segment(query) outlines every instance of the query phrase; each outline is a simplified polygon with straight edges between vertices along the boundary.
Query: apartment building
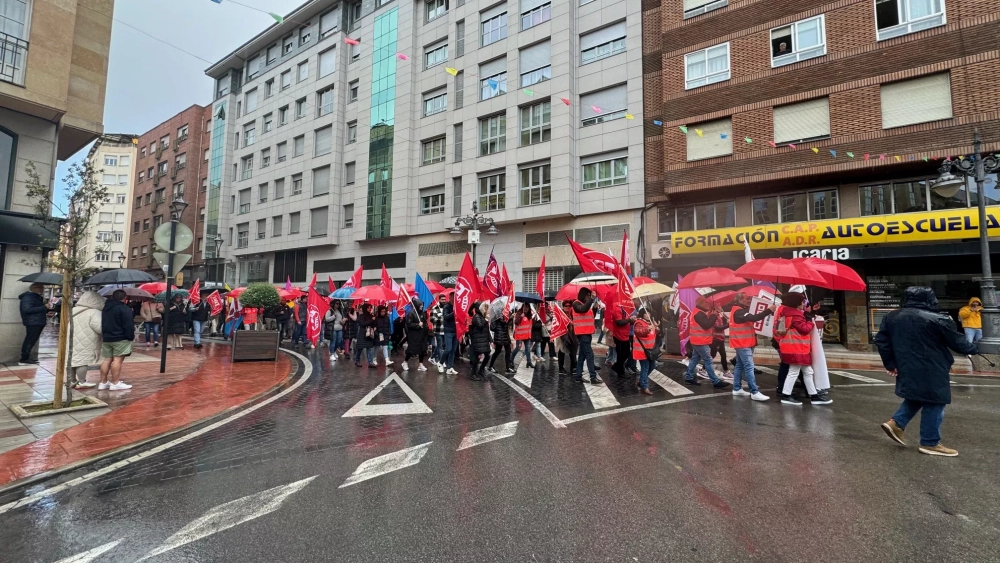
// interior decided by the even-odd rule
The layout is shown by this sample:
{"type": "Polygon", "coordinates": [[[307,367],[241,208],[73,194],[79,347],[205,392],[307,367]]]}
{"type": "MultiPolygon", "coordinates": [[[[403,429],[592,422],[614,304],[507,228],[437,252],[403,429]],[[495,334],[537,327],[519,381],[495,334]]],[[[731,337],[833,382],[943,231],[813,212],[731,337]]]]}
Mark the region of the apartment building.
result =
{"type": "Polygon", "coordinates": [[[643,201],[643,181],[640,4],[638,0],[597,0],[563,3],[540,0],[404,1],[308,2],[207,70],[216,83],[211,139],[206,237],[222,236],[228,283],[306,281],[315,273],[342,283],[359,266],[365,266],[365,280],[376,280],[383,263],[394,278],[412,280],[414,271],[435,280],[457,273],[469,245],[467,230],[452,235],[457,220],[472,215],[472,205],[495,229],[484,228],[475,259],[482,266],[492,250],[514,278],[532,289],[543,254],[551,288],[579,273],[565,236],[595,247],[620,249],[623,232],[636,230],[643,201]]]}
{"type": "MultiPolygon", "coordinates": [[[[648,229],[649,268],[661,278],[672,278],[705,265],[736,266],[742,263],[744,237],[757,256],[819,256],[843,261],[867,278],[868,292],[831,293],[823,299],[832,312],[823,338],[860,350],[867,349],[883,315],[899,305],[902,292],[909,284],[935,287],[944,309],[954,312],[978,291],[978,191],[972,182],[964,189],[939,190],[932,185],[944,158],[967,159],[976,130],[984,140],[984,152],[1000,151],[1000,120],[996,111],[1000,65],[1000,3],[983,0],[865,0],[778,2],[728,2],[724,0],[663,0],[643,12],[647,166],[647,201],[658,206],[658,230],[648,229]]],[[[1000,203],[995,174],[985,184],[987,206],[1000,203]]]]}
{"type": "Polygon", "coordinates": [[[90,223],[87,236],[84,240],[83,255],[87,262],[88,267],[101,268],[117,268],[124,267],[124,258],[128,244],[128,226],[131,216],[131,208],[130,203],[133,189],[134,177],[133,173],[137,151],[137,135],[105,134],[98,138],[87,155],[88,160],[93,166],[100,183],[107,188],[109,195],[90,223]]]}
{"type": "Polygon", "coordinates": [[[129,268],[140,269],[163,278],[163,266],[154,258],[153,253],[167,250],[156,247],[153,237],[155,230],[162,224],[171,221],[171,203],[180,196],[188,205],[181,217],[181,222],[193,231],[194,239],[191,247],[180,252],[193,255],[183,270],[185,286],[196,278],[205,278],[204,244],[205,204],[207,192],[209,136],[211,124],[211,106],[192,105],[139,137],[137,144],[137,164],[134,171],[134,189],[129,199],[130,217],[127,224],[129,235],[127,262],[129,268]]]}
{"type": "Polygon", "coordinates": [[[33,164],[43,183],[53,187],[57,162],[69,158],[103,133],[104,106],[112,16],[114,3],[109,1],[0,0],[0,362],[16,361],[24,330],[19,317],[17,296],[27,290],[27,285],[17,279],[39,270],[44,253],[56,245],[48,231],[39,228],[34,219],[34,203],[27,198],[28,164],[33,164]]]}

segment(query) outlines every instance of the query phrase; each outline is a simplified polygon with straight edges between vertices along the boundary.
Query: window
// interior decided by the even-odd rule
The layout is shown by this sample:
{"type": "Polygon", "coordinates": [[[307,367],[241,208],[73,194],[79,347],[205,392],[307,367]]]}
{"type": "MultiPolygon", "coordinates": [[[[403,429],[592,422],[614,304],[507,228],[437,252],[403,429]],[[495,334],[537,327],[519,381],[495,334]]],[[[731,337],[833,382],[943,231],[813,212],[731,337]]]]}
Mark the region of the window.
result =
{"type": "Polygon", "coordinates": [[[166,135],[160,138],[160,148],[165,150],[165,149],[169,148],[170,143],[170,139],[169,135],[166,135]]]}
{"type": "Polygon", "coordinates": [[[173,194],[174,198],[180,196],[182,197],[184,193],[184,182],[178,182],[173,185],[173,194]]]}
{"type": "Polygon", "coordinates": [[[331,48],[319,54],[319,77],[321,78],[332,74],[336,68],[336,48],[331,48]]]}
{"type": "Polygon", "coordinates": [[[885,129],[918,123],[934,121],[953,117],[950,78],[948,72],[904,81],[881,85],[882,127],[885,129]]]}
{"type": "Polygon", "coordinates": [[[257,92],[256,88],[249,91],[245,93],[245,108],[247,114],[253,111],[257,108],[257,92]]]}
{"type": "Polygon", "coordinates": [[[826,138],[830,137],[830,122],[829,99],[825,97],[777,107],[773,109],[774,132],[774,143],[791,143],[795,144],[811,140],[826,138]]]}
{"type": "Polygon", "coordinates": [[[944,0],[875,0],[875,9],[877,36],[879,41],[946,24],[944,5],[944,0]]]}
{"type": "Polygon", "coordinates": [[[343,228],[353,228],[354,210],[354,204],[343,205],[343,228]]]}
{"type": "Polygon", "coordinates": [[[777,67],[825,55],[826,51],[824,15],[800,21],[771,31],[771,47],[772,51],[771,66],[777,67]]]}
{"type": "Polygon", "coordinates": [[[624,118],[627,111],[627,86],[624,84],[581,95],[580,109],[583,126],[590,126],[605,122],[624,118]]]}
{"type": "Polygon", "coordinates": [[[519,205],[524,206],[548,203],[551,201],[551,169],[549,164],[520,169],[520,183],[519,190],[520,198],[519,205]]]}
{"type": "Polygon", "coordinates": [[[117,184],[120,185],[128,185],[128,175],[118,175],[117,178],[117,184]]]}
{"type": "Polygon", "coordinates": [[[348,14],[349,30],[355,30],[362,17],[362,4],[361,0],[351,2],[348,6],[348,14]]]}
{"type": "Polygon", "coordinates": [[[302,173],[292,175],[292,195],[298,195],[302,193],[302,173]]]}
{"type": "Polygon", "coordinates": [[[248,248],[249,234],[249,223],[243,223],[238,225],[237,226],[237,248],[241,249],[248,248]]]}
{"type": "Polygon", "coordinates": [[[282,235],[283,229],[283,216],[280,215],[272,217],[272,237],[277,237],[282,235]]]}
{"type": "Polygon", "coordinates": [[[502,173],[494,175],[479,177],[479,211],[486,212],[505,209],[505,174],[502,173]]]}
{"type": "Polygon", "coordinates": [[[628,180],[627,175],[627,156],[623,153],[620,157],[616,155],[610,158],[604,155],[586,158],[583,165],[583,190],[607,187],[617,185],[626,184],[628,180]]]}
{"type": "Polygon", "coordinates": [[[257,240],[266,238],[266,219],[258,219],[257,222],[257,240]]]}
{"type": "Polygon", "coordinates": [[[455,124],[453,128],[454,147],[453,162],[462,162],[463,142],[463,123],[455,124]]]}
{"type": "Polygon", "coordinates": [[[246,71],[247,81],[251,80],[257,77],[260,73],[263,61],[260,55],[256,55],[247,60],[246,71]]]}
{"type": "Polygon", "coordinates": [[[165,201],[165,188],[162,188],[155,191],[155,199],[157,203],[164,203],[165,201]]]}
{"type": "Polygon", "coordinates": [[[519,67],[521,82],[521,87],[526,87],[547,80],[551,79],[550,52],[550,41],[546,41],[523,49],[519,52],[519,67]]]}
{"type": "Polygon", "coordinates": [[[320,38],[324,38],[335,32],[339,29],[340,13],[336,8],[323,14],[320,18],[320,38]]]}
{"type": "Polygon", "coordinates": [[[133,224],[133,233],[139,233],[140,231],[140,222],[136,220],[133,224]]]}
{"type": "Polygon", "coordinates": [[[206,192],[208,187],[208,181],[207,177],[202,179],[201,188],[201,192],[206,192]]]}
{"type": "Polygon", "coordinates": [[[314,132],[315,136],[314,145],[314,157],[330,154],[332,150],[332,125],[318,129],[314,132]]]}
{"type": "Polygon", "coordinates": [[[328,211],[329,207],[323,207],[310,210],[310,237],[319,237],[326,236],[328,231],[328,211]]]}
{"type": "Polygon", "coordinates": [[[521,0],[521,29],[522,31],[538,25],[551,19],[551,4],[547,2],[539,6],[537,0],[521,0]]]}
{"type": "Polygon", "coordinates": [[[108,252],[97,250],[99,251],[95,251],[94,258],[95,262],[108,262],[110,259],[108,252]]]}
{"type": "Polygon", "coordinates": [[[345,164],[345,184],[349,185],[354,184],[355,180],[355,174],[356,162],[350,162],[345,164]]]}
{"type": "Polygon", "coordinates": [[[293,138],[293,157],[303,156],[304,152],[304,135],[303,135],[293,138]]]}
{"type": "Polygon", "coordinates": [[[732,154],[733,150],[732,143],[732,122],[731,117],[687,127],[692,134],[686,135],[687,160],[691,161],[732,154]],[[702,131],[702,135],[696,134],[698,130],[702,131]]]}
{"type": "Polygon", "coordinates": [[[273,113],[269,113],[263,116],[263,132],[265,133],[270,132],[273,128],[273,113]]]}
{"type": "Polygon", "coordinates": [[[453,178],[453,216],[461,216],[463,212],[462,203],[462,181],[461,177],[453,178]]]}
{"type": "Polygon", "coordinates": [[[140,152],[141,156],[141,158],[145,158],[147,154],[147,150],[145,146],[143,147],[142,147],[140,152]]]}
{"type": "Polygon", "coordinates": [[[483,156],[500,152],[505,151],[506,116],[502,114],[480,119],[480,156],[483,156]]]}
{"type": "Polygon", "coordinates": [[[445,148],[446,138],[442,137],[437,139],[422,142],[422,164],[425,165],[445,161],[445,148]]]}
{"type": "Polygon", "coordinates": [[[662,235],[677,232],[705,229],[735,227],[735,201],[730,201],[720,202],[673,208],[663,207],[658,208],[659,233],[662,235]]]}
{"type": "Polygon", "coordinates": [[[266,148],[261,150],[261,163],[260,167],[261,169],[269,167],[270,163],[270,148],[266,148]]]}
{"type": "Polygon", "coordinates": [[[683,4],[684,10],[683,18],[685,19],[690,18],[728,5],[728,0],[684,0],[683,4]]]}
{"type": "Polygon", "coordinates": [[[267,183],[259,184],[258,191],[258,203],[266,203],[268,200],[268,195],[269,187],[267,183]]]}
{"type": "Polygon", "coordinates": [[[359,84],[358,80],[354,80],[349,83],[349,92],[348,101],[353,102],[358,99],[359,91],[359,84]]]}
{"type": "MultiPolygon", "coordinates": [[[[486,46],[496,42],[507,37],[507,14],[505,11],[495,15],[491,15],[497,8],[481,14],[481,19],[482,39],[481,46],[486,46]]],[[[499,9],[505,8],[506,4],[502,4],[499,9]]]]}
{"type": "Polygon", "coordinates": [[[116,197],[116,203],[119,204],[124,204],[126,203],[127,195],[125,194],[117,194],[116,197]]]}
{"type": "Polygon", "coordinates": [[[330,190],[330,166],[326,166],[314,169],[312,172],[312,196],[315,197],[329,194],[330,190]]]}
{"type": "Polygon", "coordinates": [[[425,4],[426,21],[430,22],[447,13],[447,4],[446,0],[427,0],[425,4]]]}
{"type": "Polygon", "coordinates": [[[138,252],[138,247],[132,247],[131,258],[133,259],[137,258],[138,252]]]}
{"type": "MultiPolygon", "coordinates": [[[[126,167],[130,165],[130,156],[128,155],[123,155],[119,157],[119,166],[121,166],[126,167]]],[[[181,129],[186,129],[187,126],[185,126],[181,129]]]]}
{"type": "Polygon", "coordinates": [[[271,79],[265,82],[265,91],[264,95],[265,99],[273,96],[274,79],[271,79]]]}
{"type": "Polygon", "coordinates": [[[425,49],[425,69],[442,64],[448,59],[448,46],[446,43],[432,46],[425,49]]]}
{"type": "Polygon", "coordinates": [[[685,55],[685,88],[690,89],[731,79],[730,78],[729,43],[720,45],[685,55]]]}
{"type": "Polygon", "coordinates": [[[252,178],[253,162],[253,155],[249,155],[241,159],[241,180],[246,180],[252,178]]]}
{"type": "Polygon", "coordinates": [[[581,49],[581,64],[585,64],[616,55],[625,51],[626,45],[626,21],[617,23],[580,36],[581,49]]]}
{"type": "Polygon", "coordinates": [[[152,227],[154,230],[163,224],[163,216],[161,215],[157,215],[152,218],[153,220],[152,227]]]}
{"type": "Polygon", "coordinates": [[[282,199],[284,196],[284,190],[285,182],[284,178],[279,178],[274,180],[274,200],[282,199]]]}
{"type": "Polygon", "coordinates": [[[280,126],[287,124],[288,120],[288,110],[289,110],[288,106],[284,106],[279,109],[279,117],[278,121],[280,126]]]}
{"type": "Polygon", "coordinates": [[[150,219],[144,219],[142,229],[144,232],[149,230],[150,228],[150,219]]]}
{"type": "Polygon", "coordinates": [[[104,185],[112,185],[116,184],[117,178],[116,174],[103,174],[101,183],[104,185]]]}
{"type": "Polygon", "coordinates": [[[756,198],[752,199],[753,215],[753,224],[756,225],[839,218],[837,189],[828,189],[808,192],[804,192],[756,198]]]}
{"type": "Polygon", "coordinates": [[[352,121],[347,124],[347,144],[353,143],[357,141],[357,121],[352,121]]]}
{"type": "Polygon", "coordinates": [[[280,84],[281,90],[285,90],[291,86],[291,70],[285,71],[280,74],[280,84]]]}
{"type": "Polygon", "coordinates": [[[115,156],[105,156],[104,159],[104,165],[107,166],[117,166],[117,157],[115,156]]]}
{"type": "Polygon", "coordinates": [[[154,169],[153,167],[149,167],[147,171],[147,179],[148,177],[151,181],[153,179],[154,175],[154,169]]]}
{"type": "Polygon", "coordinates": [[[298,234],[300,231],[300,212],[294,212],[289,214],[289,234],[298,234]]]}
{"type": "Polygon", "coordinates": [[[299,29],[299,39],[298,44],[300,47],[304,45],[308,44],[311,38],[311,29],[307,24],[299,29]]]}
{"type": "Polygon", "coordinates": [[[481,99],[486,100],[506,93],[507,87],[506,71],[491,75],[481,80],[481,99]]]}
{"type": "Polygon", "coordinates": [[[551,103],[547,101],[525,107],[520,109],[520,142],[521,146],[526,146],[549,141],[551,133],[551,103]]]}
{"type": "MultiPolygon", "coordinates": [[[[935,177],[910,180],[889,182],[880,185],[864,186],[860,188],[862,216],[913,212],[970,207],[978,205],[978,190],[971,177],[966,187],[946,197],[936,192],[930,185],[935,177]]],[[[988,174],[985,184],[986,190],[986,205],[996,205],[1000,200],[996,174],[988,174]]]]}
{"type": "Polygon", "coordinates": [[[137,196],[135,199],[134,208],[137,209],[141,208],[142,204],[142,196],[137,196]]]}
{"type": "Polygon", "coordinates": [[[251,188],[246,188],[238,191],[238,214],[245,214],[250,212],[251,206],[250,200],[251,200],[251,188]]]}
{"type": "Polygon", "coordinates": [[[445,111],[447,108],[447,94],[446,90],[442,89],[424,95],[424,116],[428,116],[445,111]]]}
{"type": "Polygon", "coordinates": [[[142,183],[144,180],[145,172],[139,172],[138,179],[138,183],[142,183]]]}
{"type": "Polygon", "coordinates": [[[464,72],[460,71],[455,76],[455,109],[461,109],[464,105],[464,72]]]}
{"type": "Polygon", "coordinates": [[[306,98],[301,98],[295,102],[295,119],[305,118],[306,114],[306,98]]]}
{"type": "Polygon", "coordinates": [[[297,82],[301,82],[308,79],[309,71],[309,65],[308,60],[304,62],[299,64],[297,68],[297,82]]]}
{"type": "Polygon", "coordinates": [[[152,194],[148,193],[145,196],[145,204],[148,205],[151,203],[152,194]]]}
{"type": "Polygon", "coordinates": [[[244,141],[244,147],[250,146],[254,144],[255,140],[255,122],[245,125],[243,133],[244,141]]]}
{"type": "Polygon", "coordinates": [[[141,250],[141,256],[146,256],[148,253],[148,249],[147,245],[142,245],[141,250]]]}
{"type": "Polygon", "coordinates": [[[276,145],[276,152],[277,162],[284,162],[287,157],[287,142],[281,142],[276,145]]]}
{"type": "Polygon", "coordinates": [[[361,49],[360,44],[350,44],[351,60],[352,63],[360,59],[361,49]]]}
{"type": "Polygon", "coordinates": [[[423,215],[435,214],[444,212],[445,204],[445,196],[443,192],[425,195],[421,195],[420,214],[423,215]]]}
{"type": "Polygon", "coordinates": [[[275,44],[267,48],[266,53],[266,64],[269,65],[277,61],[278,55],[278,45],[275,44]]]}
{"type": "Polygon", "coordinates": [[[162,162],[158,164],[158,172],[160,176],[164,176],[167,174],[168,170],[168,163],[166,162],[162,162]]]}
{"type": "Polygon", "coordinates": [[[464,55],[465,33],[465,24],[464,19],[456,22],[456,39],[455,56],[460,57],[464,55]]]}
{"type": "Polygon", "coordinates": [[[113,218],[112,213],[100,212],[99,215],[99,223],[106,223],[110,224],[111,223],[113,218]]]}

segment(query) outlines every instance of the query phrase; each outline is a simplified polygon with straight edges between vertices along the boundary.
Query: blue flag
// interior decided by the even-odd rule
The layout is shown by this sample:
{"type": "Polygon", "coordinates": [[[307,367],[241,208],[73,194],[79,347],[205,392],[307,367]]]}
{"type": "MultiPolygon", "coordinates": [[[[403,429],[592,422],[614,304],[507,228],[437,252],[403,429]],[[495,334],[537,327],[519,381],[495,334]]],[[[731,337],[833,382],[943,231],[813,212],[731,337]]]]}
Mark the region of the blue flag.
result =
{"type": "Polygon", "coordinates": [[[418,272],[415,277],[414,288],[416,295],[423,303],[426,310],[430,305],[434,298],[431,292],[419,274],[418,272]]]}

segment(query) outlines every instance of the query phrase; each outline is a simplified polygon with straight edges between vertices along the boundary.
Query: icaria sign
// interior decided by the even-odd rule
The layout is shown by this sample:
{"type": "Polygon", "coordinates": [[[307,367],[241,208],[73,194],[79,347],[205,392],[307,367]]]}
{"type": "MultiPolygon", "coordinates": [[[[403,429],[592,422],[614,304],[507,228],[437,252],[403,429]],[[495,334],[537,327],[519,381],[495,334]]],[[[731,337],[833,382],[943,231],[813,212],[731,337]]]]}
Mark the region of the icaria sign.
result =
{"type": "Polygon", "coordinates": [[[850,252],[848,248],[834,248],[832,249],[817,249],[797,250],[792,252],[792,258],[806,258],[810,257],[827,259],[832,260],[848,260],[850,257],[850,252]]]}

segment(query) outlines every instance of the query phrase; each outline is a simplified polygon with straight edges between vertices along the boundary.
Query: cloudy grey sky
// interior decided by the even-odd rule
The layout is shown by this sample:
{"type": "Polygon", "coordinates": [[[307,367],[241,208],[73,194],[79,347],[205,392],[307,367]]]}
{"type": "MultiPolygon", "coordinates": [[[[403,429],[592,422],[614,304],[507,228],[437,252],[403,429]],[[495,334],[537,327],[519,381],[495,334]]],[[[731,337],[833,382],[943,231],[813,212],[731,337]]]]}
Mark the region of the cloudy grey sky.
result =
{"type": "MultiPolygon", "coordinates": [[[[116,0],[111,47],[104,121],[106,133],[141,134],[192,104],[208,104],[212,99],[213,82],[203,73],[209,64],[162,43],[142,33],[147,33],[210,61],[215,62],[273,23],[273,19],[266,14],[223,0],[220,5],[208,0],[116,0]]],[[[306,0],[239,0],[244,4],[284,16],[306,0]]],[[[88,146],[68,161],[60,163],[57,175],[59,188],[70,163],[82,160],[87,154],[88,146]]]]}

